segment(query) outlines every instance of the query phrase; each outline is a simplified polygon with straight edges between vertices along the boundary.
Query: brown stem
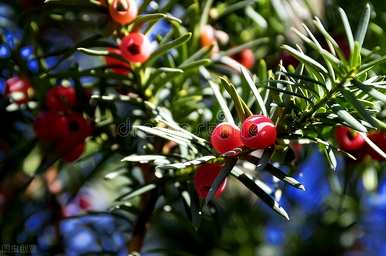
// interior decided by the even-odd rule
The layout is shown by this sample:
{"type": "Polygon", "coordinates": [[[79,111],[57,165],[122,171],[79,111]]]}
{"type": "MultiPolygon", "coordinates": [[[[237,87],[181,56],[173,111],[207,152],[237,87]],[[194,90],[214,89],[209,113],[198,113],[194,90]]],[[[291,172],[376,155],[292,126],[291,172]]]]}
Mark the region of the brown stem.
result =
{"type": "MultiPolygon", "coordinates": [[[[132,239],[128,242],[128,249],[130,253],[136,252],[140,252],[144,242],[145,235],[149,225],[150,220],[158,198],[158,193],[157,189],[156,189],[142,195],[140,203],[141,211],[136,221],[132,235],[132,239]]],[[[147,183],[154,179],[154,167],[147,165],[141,165],[140,167],[142,171],[145,182],[147,183]]]]}

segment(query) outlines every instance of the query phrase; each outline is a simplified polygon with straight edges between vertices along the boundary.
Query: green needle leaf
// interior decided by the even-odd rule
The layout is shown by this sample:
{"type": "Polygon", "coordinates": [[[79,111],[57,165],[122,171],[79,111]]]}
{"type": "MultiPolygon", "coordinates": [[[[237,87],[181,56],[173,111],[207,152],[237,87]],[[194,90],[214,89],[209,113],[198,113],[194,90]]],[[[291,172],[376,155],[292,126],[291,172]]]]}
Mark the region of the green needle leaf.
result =
{"type": "Polygon", "coordinates": [[[226,101],[223,96],[219,89],[219,86],[211,80],[211,78],[209,73],[203,66],[202,68],[201,66],[200,71],[203,76],[208,82],[220,106],[222,110],[225,117],[226,121],[232,124],[235,124],[235,122],[232,116],[231,112],[228,107],[226,101]]]}
{"type": "Polygon", "coordinates": [[[237,178],[241,183],[254,193],[265,203],[277,213],[289,221],[289,217],[286,211],[282,208],[278,202],[274,200],[271,196],[264,191],[261,186],[256,183],[253,179],[244,173],[235,169],[231,170],[231,174],[237,178]]]}
{"type": "Polygon", "coordinates": [[[109,55],[109,52],[106,50],[97,50],[89,49],[81,47],[77,48],[77,50],[88,55],[99,56],[105,56],[109,55]]]}
{"type": "Polygon", "coordinates": [[[127,193],[125,193],[114,200],[117,201],[128,200],[132,198],[140,195],[150,191],[156,188],[157,187],[155,184],[151,183],[150,184],[146,184],[134,190],[127,193]]]}
{"type": "Polygon", "coordinates": [[[181,45],[186,42],[191,38],[192,34],[193,33],[187,33],[183,35],[174,40],[168,42],[164,44],[159,46],[152,54],[148,60],[142,65],[143,67],[145,66],[156,58],[164,54],[171,49],[172,49],[181,45]]]}
{"type": "Polygon", "coordinates": [[[358,112],[361,117],[366,121],[375,127],[378,127],[378,124],[372,117],[365,109],[362,105],[358,100],[355,95],[351,94],[353,93],[347,89],[344,89],[341,91],[346,100],[350,102],[355,108],[358,112]]]}
{"type": "Polygon", "coordinates": [[[360,68],[360,72],[358,72],[357,77],[363,74],[373,68],[374,66],[382,64],[385,62],[386,62],[386,56],[382,56],[382,57],[376,59],[365,64],[363,64],[360,68]]]}
{"type": "Polygon", "coordinates": [[[358,43],[359,42],[360,47],[362,47],[366,34],[368,26],[370,20],[371,8],[369,4],[366,4],[366,5],[365,9],[358,26],[356,33],[355,39],[358,43]]]}
{"type": "Polygon", "coordinates": [[[138,125],[133,127],[135,128],[149,134],[161,137],[162,138],[176,142],[178,144],[182,145],[187,146],[191,145],[191,141],[187,138],[182,136],[175,131],[169,130],[172,132],[168,132],[162,129],[160,129],[156,127],[150,127],[138,125]]]}
{"type": "Polygon", "coordinates": [[[204,156],[190,161],[179,163],[170,164],[157,166],[158,169],[183,169],[189,167],[198,165],[209,162],[209,161],[217,159],[216,158],[216,157],[212,155],[210,156],[204,156]]]}
{"type": "Polygon", "coordinates": [[[266,37],[257,39],[251,41],[237,46],[229,49],[221,53],[220,54],[220,55],[225,56],[231,56],[238,53],[243,50],[247,48],[252,48],[256,46],[262,44],[270,42],[268,41],[270,40],[266,37]]]}
{"type": "Polygon", "coordinates": [[[386,160],[386,153],[371,140],[368,138],[366,133],[360,133],[362,137],[369,146],[375,151],[379,154],[386,160]]]}
{"type": "Polygon", "coordinates": [[[214,197],[217,190],[221,184],[230,173],[233,168],[235,165],[238,159],[236,158],[230,158],[225,161],[225,164],[216,177],[211,186],[208,192],[208,194],[205,200],[205,203],[206,205],[213,200],[214,197]]]}
{"type": "Polygon", "coordinates": [[[206,66],[212,63],[212,60],[210,59],[200,59],[202,60],[193,61],[179,66],[179,68],[185,71],[188,70],[197,68],[202,66],[206,66]]]}
{"type": "Polygon", "coordinates": [[[272,150],[264,150],[264,151],[260,159],[255,158],[258,160],[253,164],[257,164],[255,170],[257,172],[259,172],[266,168],[267,165],[272,155],[272,150]]]}
{"type": "Polygon", "coordinates": [[[243,76],[253,93],[256,99],[261,111],[262,111],[263,115],[268,116],[268,114],[265,106],[264,101],[257,88],[255,83],[253,82],[252,78],[246,68],[241,66],[241,71],[243,75],[243,76]]]}
{"type": "Polygon", "coordinates": [[[268,88],[275,91],[282,92],[282,93],[297,97],[304,99],[312,103],[311,99],[308,98],[304,96],[297,93],[292,92],[284,89],[280,89],[275,87],[269,86],[264,87],[267,88],[268,88]]]}
{"type": "Polygon", "coordinates": [[[140,7],[139,6],[138,13],[143,13],[148,7],[148,6],[152,0],[144,0],[140,7]]]}
{"type": "Polygon", "coordinates": [[[336,41],[334,39],[327,31],[324,27],[322,23],[318,17],[315,17],[314,22],[315,25],[318,30],[322,33],[326,40],[327,41],[331,43],[339,58],[345,65],[346,63],[346,61],[345,56],[340,48],[340,47],[336,41]]]}
{"type": "Polygon", "coordinates": [[[386,95],[377,90],[373,88],[369,85],[366,85],[357,80],[353,80],[355,86],[359,88],[361,90],[365,92],[376,99],[381,101],[384,103],[386,103],[386,95]]]}
{"type": "Polygon", "coordinates": [[[153,22],[158,20],[164,18],[170,21],[179,23],[180,24],[183,22],[179,19],[170,15],[162,13],[153,13],[151,14],[147,14],[138,16],[138,17],[130,23],[133,24],[133,27],[132,31],[136,31],[139,28],[145,23],[149,22],[153,22]]]}
{"type": "Polygon", "coordinates": [[[245,120],[248,117],[252,115],[252,113],[245,103],[238,94],[235,87],[234,86],[231,82],[229,82],[227,78],[223,77],[219,77],[222,82],[222,83],[234,102],[237,113],[240,120],[241,121],[245,120]]]}
{"type": "Polygon", "coordinates": [[[181,74],[185,72],[181,69],[177,68],[161,67],[157,69],[159,70],[159,71],[167,73],[179,73],[181,74]]]}
{"type": "Polygon", "coordinates": [[[328,71],[319,63],[315,60],[301,52],[287,45],[282,46],[282,48],[286,50],[292,55],[300,60],[306,64],[316,68],[321,71],[325,74],[328,74],[328,71]]]}
{"type": "Polygon", "coordinates": [[[351,54],[352,53],[354,48],[354,39],[350,24],[347,16],[345,12],[342,8],[339,7],[338,10],[343,24],[345,29],[345,31],[349,45],[350,49],[351,54]]]}
{"type": "Polygon", "coordinates": [[[361,63],[361,54],[360,52],[361,48],[358,42],[355,42],[354,45],[354,47],[351,53],[350,58],[350,63],[352,68],[354,68],[358,67],[361,63]]]}
{"type": "Polygon", "coordinates": [[[166,156],[162,155],[138,155],[134,154],[129,156],[128,156],[122,159],[121,161],[135,162],[146,163],[153,162],[157,160],[163,160],[167,159],[166,156]]]}
{"type": "Polygon", "coordinates": [[[280,73],[285,75],[288,76],[292,77],[299,80],[300,81],[304,81],[319,85],[326,89],[326,85],[322,82],[311,78],[306,76],[301,75],[293,73],[285,72],[281,71],[280,73]]]}
{"type": "Polygon", "coordinates": [[[294,178],[289,176],[282,171],[271,164],[267,164],[265,168],[265,170],[272,174],[274,176],[286,183],[298,189],[305,191],[305,188],[303,184],[302,184],[294,178]]]}
{"type": "Polygon", "coordinates": [[[229,109],[226,102],[221,93],[217,84],[216,84],[212,81],[209,80],[208,82],[216,98],[219,103],[222,110],[224,114],[226,121],[232,124],[235,124],[235,122],[229,109]]]}
{"type": "Polygon", "coordinates": [[[206,23],[207,25],[208,20],[209,12],[213,2],[213,0],[206,0],[204,7],[202,11],[202,12],[199,25],[200,25],[200,30],[206,23]]]}
{"type": "Polygon", "coordinates": [[[333,104],[331,107],[340,118],[344,121],[350,126],[356,130],[362,132],[367,132],[367,131],[366,127],[365,127],[341,106],[338,104],[333,104]]]}
{"type": "Polygon", "coordinates": [[[330,169],[336,172],[337,162],[334,152],[333,152],[331,147],[326,147],[322,149],[322,151],[326,158],[329,164],[330,169]]]}

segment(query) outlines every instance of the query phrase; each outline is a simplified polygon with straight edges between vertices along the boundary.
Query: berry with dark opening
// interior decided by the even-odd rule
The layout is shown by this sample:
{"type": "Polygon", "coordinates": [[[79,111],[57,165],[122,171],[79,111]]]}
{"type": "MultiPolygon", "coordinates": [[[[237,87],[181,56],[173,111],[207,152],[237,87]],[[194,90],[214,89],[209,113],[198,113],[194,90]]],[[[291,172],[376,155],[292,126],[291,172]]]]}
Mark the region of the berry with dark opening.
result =
{"type": "Polygon", "coordinates": [[[263,115],[253,115],[244,120],[242,124],[241,131],[241,140],[245,146],[249,148],[256,149],[264,149],[269,147],[275,144],[277,133],[276,128],[271,119],[263,115]]]}
{"type": "Polygon", "coordinates": [[[235,148],[240,147],[243,145],[243,144],[240,138],[240,129],[236,126],[232,124],[223,122],[217,125],[213,131],[211,135],[211,143],[214,149],[220,154],[222,154],[235,148]]]}
{"type": "Polygon", "coordinates": [[[69,139],[69,141],[74,140],[74,141],[78,140],[78,143],[82,141],[87,137],[91,135],[92,131],[91,125],[89,121],[83,117],[83,115],[79,113],[74,112],[68,115],[67,116],[67,135],[69,139]]]}
{"type": "Polygon", "coordinates": [[[9,99],[19,105],[24,104],[28,102],[30,97],[32,94],[32,88],[29,82],[25,79],[14,76],[16,77],[9,78],[6,82],[6,84],[4,94],[9,97],[9,99]]]}
{"type": "MultiPolygon", "coordinates": [[[[130,65],[129,64],[114,57],[110,56],[106,56],[105,59],[106,64],[111,67],[112,72],[116,74],[122,75],[126,75],[128,74],[130,69],[130,65]]],[[[120,49],[114,48],[108,48],[107,50],[111,53],[113,53],[117,55],[122,55],[122,53],[120,49]]]]}
{"type": "Polygon", "coordinates": [[[109,11],[111,16],[114,20],[115,21],[120,24],[123,25],[127,24],[134,20],[137,16],[138,9],[135,1],[133,0],[113,0],[111,4],[109,6],[109,11]]]}
{"type": "Polygon", "coordinates": [[[344,126],[340,126],[336,127],[335,132],[336,140],[340,147],[341,148],[346,151],[352,151],[360,149],[365,143],[364,139],[362,138],[360,134],[349,128],[344,126]]]}
{"type": "Polygon", "coordinates": [[[67,119],[66,130],[66,134],[61,140],[57,142],[55,150],[56,150],[56,153],[66,161],[72,161],[76,159],[81,155],[84,150],[84,142],[87,137],[91,135],[92,131],[91,125],[89,121],[82,116],[82,114],[73,112],[75,113],[68,114],[67,119]]]}
{"type": "Polygon", "coordinates": [[[76,105],[77,102],[76,93],[75,89],[73,87],[57,86],[58,87],[50,88],[48,91],[46,95],[46,105],[50,110],[57,111],[64,111],[68,110],[72,108],[76,105]]]}
{"type": "Polygon", "coordinates": [[[253,51],[249,48],[245,48],[247,49],[244,49],[240,52],[234,55],[233,58],[237,61],[242,65],[248,69],[254,68],[253,67],[255,63],[255,57],[253,51]]]}
{"type": "Polygon", "coordinates": [[[122,54],[128,61],[135,63],[142,63],[146,61],[149,57],[151,53],[151,48],[152,50],[151,44],[148,38],[144,35],[140,33],[134,32],[123,38],[120,47],[122,54]]]}
{"type": "MultiPolygon", "coordinates": [[[[197,193],[200,198],[206,198],[206,197],[213,182],[219,173],[221,169],[223,166],[219,164],[204,164],[200,166],[199,166],[195,174],[194,179],[194,183],[195,189],[197,193]]],[[[227,179],[225,179],[220,185],[215,194],[216,197],[219,198],[225,189],[227,181],[227,179]]]]}

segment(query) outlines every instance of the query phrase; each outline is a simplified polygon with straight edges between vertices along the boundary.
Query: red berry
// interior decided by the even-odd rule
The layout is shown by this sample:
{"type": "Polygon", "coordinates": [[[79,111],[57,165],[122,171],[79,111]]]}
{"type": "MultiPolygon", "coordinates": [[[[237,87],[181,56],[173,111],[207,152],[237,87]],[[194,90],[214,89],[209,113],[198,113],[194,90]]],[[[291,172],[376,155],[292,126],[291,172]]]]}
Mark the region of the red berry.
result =
{"type": "Polygon", "coordinates": [[[66,161],[72,161],[78,158],[83,153],[85,144],[84,141],[87,136],[91,135],[92,130],[90,122],[83,117],[80,113],[72,113],[67,115],[63,115],[57,112],[41,112],[34,121],[34,129],[38,138],[46,142],[50,142],[54,143],[56,153],[66,161]]]}
{"type": "Polygon", "coordinates": [[[248,69],[254,68],[253,67],[255,63],[255,57],[253,51],[250,49],[248,48],[243,50],[237,54],[232,57],[241,64],[248,69]]]}
{"type": "Polygon", "coordinates": [[[56,112],[40,112],[36,118],[35,118],[33,126],[36,136],[40,139],[46,142],[52,142],[61,139],[67,135],[67,118],[64,116],[56,112]]]}
{"type": "MultiPolygon", "coordinates": [[[[386,152],[386,134],[381,132],[373,132],[375,133],[368,134],[368,138],[373,142],[384,152],[386,152]]],[[[369,155],[375,160],[381,161],[385,161],[386,159],[384,158],[369,146],[367,146],[369,155]]]]}
{"type": "Polygon", "coordinates": [[[58,87],[50,88],[48,91],[46,95],[46,105],[50,110],[59,111],[64,111],[68,110],[76,105],[77,102],[76,93],[75,89],[73,87],[57,86],[58,87]]]}
{"type": "Polygon", "coordinates": [[[142,63],[146,61],[149,57],[151,54],[151,48],[152,50],[151,44],[147,37],[141,33],[133,32],[128,35],[122,39],[122,41],[120,45],[120,49],[123,55],[128,61],[136,63],[142,63]]]}
{"type": "Polygon", "coordinates": [[[79,113],[74,112],[68,115],[67,116],[67,138],[66,139],[69,144],[72,140],[78,142],[75,144],[77,144],[82,141],[87,137],[91,135],[92,131],[91,125],[89,121],[83,117],[83,115],[79,113]]]}
{"type": "Polygon", "coordinates": [[[276,138],[276,128],[271,119],[263,115],[253,115],[244,120],[242,124],[241,131],[241,140],[245,146],[254,149],[264,149],[275,144],[276,138]]]}
{"type": "Polygon", "coordinates": [[[352,151],[360,149],[365,143],[364,139],[362,138],[360,134],[354,131],[347,127],[343,126],[337,126],[335,130],[336,141],[343,150],[348,151],[352,151]]]}
{"type": "Polygon", "coordinates": [[[81,155],[84,150],[84,141],[90,134],[91,136],[92,129],[89,121],[84,118],[80,113],[72,113],[67,116],[66,135],[59,141],[57,141],[55,149],[58,155],[62,157],[66,161],[72,161],[76,159],[81,155]]]}
{"type": "Polygon", "coordinates": [[[86,210],[90,209],[91,208],[91,204],[88,198],[84,196],[80,196],[78,200],[79,209],[80,208],[86,210]]]}
{"type": "Polygon", "coordinates": [[[216,126],[211,135],[211,143],[215,150],[220,154],[222,154],[235,148],[240,147],[243,145],[243,144],[240,138],[240,129],[236,126],[232,124],[228,123],[221,123],[216,126]]]}
{"type": "Polygon", "coordinates": [[[29,99],[29,97],[32,93],[32,88],[29,82],[25,79],[20,78],[15,76],[15,77],[10,78],[6,81],[6,85],[4,94],[10,98],[10,100],[20,105],[23,104],[27,103],[29,99]]]}
{"type": "Polygon", "coordinates": [[[212,26],[208,25],[204,25],[201,29],[200,38],[200,42],[202,47],[208,47],[216,43],[215,30],[212,26]]]}
{"type": "MultiPolygon", "coordinates": [[[[199,167],[198,168],[195,174],[194,179],[194,183],[195,189],[197,193],[200,198],[206,198],[206,197],[213,182],[219,173],[221,169],[224,166],[217,164],[204,164],[199,167]]],[[[225,189],[227,181],[227,179],[225,179],[220,185],[215,194],[216,197],[219,198],[225,189]]]]}
{"type": "MultiPolygon", "coordinates": [[[[105,59],[105,61],[108,66],[112,66],[111,69],[114,73],[121,75],[127,75],[129,72],[130,66],[129,64],[114,57],[110,56],[106,56],[105,59]]],[[[117,54],[118,55],[122,55],[121,49],[111,48],[106,49],[111,53],[117,54]]]]}
{"type": "Polygon", "coordinates": [[[109,11],[111,16],[116,22],[121,24],[122,25],[128,24],[136,18],[138,10],[135,1],[131,0],[113,0],[111,4],[109,6],[109,11]]]}
{"type": "Polygon", "coordinates": [[[81,143],[71,148],[67,149],[59,147],[58,152],[60,154],[61,154],[63,160],[67,162],[71,162],[74,161],[80,157],[84,151],[85,143],[81,143]]]}

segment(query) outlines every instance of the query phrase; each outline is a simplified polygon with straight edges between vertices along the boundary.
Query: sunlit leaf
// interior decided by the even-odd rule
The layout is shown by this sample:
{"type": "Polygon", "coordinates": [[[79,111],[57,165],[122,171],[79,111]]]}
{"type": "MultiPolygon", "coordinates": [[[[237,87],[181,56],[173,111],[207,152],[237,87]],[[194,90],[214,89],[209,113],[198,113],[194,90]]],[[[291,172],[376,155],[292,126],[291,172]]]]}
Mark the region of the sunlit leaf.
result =
{"type": "Polygon", "coordinates": [[[331,107],[339,117],[349,125],[356,130],[363,132],[365,132],[368,130],[357,120],[348,112],[339,105],[337,104],[333,104],[331,107]]]}
{"type": "Polygon", "coordinates": [[[371,9],[369,4],[367,3],[363,14],[362,15],[356,32],[355,39],[358,42],[361,48],[367,32],[368,25],[370,20],[371,9]]]}

